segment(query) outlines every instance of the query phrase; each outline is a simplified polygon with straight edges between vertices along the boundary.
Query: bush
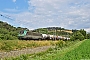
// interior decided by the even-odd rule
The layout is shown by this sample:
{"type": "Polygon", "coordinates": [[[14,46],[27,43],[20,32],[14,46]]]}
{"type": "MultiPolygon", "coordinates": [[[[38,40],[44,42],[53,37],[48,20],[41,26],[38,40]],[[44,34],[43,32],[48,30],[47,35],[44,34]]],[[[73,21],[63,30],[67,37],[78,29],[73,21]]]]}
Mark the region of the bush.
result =
{"type": "Polygon", "coordinates": [[[56,44],[56,46],[61,48],[65,46],[65,41],[61,40],[59,40],[56,44]]]}
{"type": "Polygon", "coordinates": [[[79,41],[84,40],[84,36],[82,35],[83,34],[78,31],[74,33],[70,38],[71,41],[79,40],[81,40],[79,41]]]}

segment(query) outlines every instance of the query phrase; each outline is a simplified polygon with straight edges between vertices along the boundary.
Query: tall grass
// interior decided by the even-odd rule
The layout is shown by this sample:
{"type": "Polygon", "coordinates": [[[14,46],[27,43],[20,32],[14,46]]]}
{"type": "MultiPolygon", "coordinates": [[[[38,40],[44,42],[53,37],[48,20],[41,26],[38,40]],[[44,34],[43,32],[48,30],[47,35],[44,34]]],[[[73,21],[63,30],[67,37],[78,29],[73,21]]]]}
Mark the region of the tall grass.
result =
{"type": "Polygon", "coordinates": [[[18,50],[26,48],[33,48],[42,46],[46,46],[55,45],[55,43],[58,41],[36,41],[30,40],[32,41],[28,41],[14,40],[0,40],[0,51],[5,51],[18,50]]]}
{"type": "Polygon", "coordinates": [[[12,59],[16,60],[14,59],[19,60],[21,59],[26,60],[61,60],[61,57],[62,59],[64,55],[68,52],[74,49],[80,45],[83,41],[79,42],[81,41],[65,41],[67,42],[63,41],[60,41],[56,42],[56,47],[54,49],[50,48],[47,50],[47,51],[35,54],[30,55],[32,54],[28,55],[23,55],[15,58],[7,59],[8,60],[14,60],[12,59]],[[24,59],[25,56],[26,59],[24,59]]]}

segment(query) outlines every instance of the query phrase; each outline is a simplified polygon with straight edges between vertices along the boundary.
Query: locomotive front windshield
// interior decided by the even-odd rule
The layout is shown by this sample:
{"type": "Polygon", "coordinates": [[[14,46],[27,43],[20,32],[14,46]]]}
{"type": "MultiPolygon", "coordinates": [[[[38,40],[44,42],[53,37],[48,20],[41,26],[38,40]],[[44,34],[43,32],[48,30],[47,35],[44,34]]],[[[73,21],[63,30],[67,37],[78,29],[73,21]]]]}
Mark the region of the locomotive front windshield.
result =
{"type": "Polygon", "coordinates": [[[25,32],[23,30],[19,32],[19,34],[23,34],[25,32]]]}

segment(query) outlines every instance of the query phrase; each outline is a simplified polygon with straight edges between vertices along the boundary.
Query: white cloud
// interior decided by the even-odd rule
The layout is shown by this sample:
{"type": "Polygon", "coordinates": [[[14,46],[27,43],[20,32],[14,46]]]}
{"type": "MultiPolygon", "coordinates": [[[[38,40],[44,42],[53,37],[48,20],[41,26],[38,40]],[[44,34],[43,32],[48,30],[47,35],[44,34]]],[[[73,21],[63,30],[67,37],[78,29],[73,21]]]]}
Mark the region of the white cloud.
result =
{"type": "Polygon", "coordinates": [[[86,28],[85,31],[90,33],[90,28],[86,28]]]}
{"type": "MultiPolygon", "coordinates": [[[[88,0],[28,0],[28,4],[29,4],[28,10],[30,10],[30,12],[26,11],[16,14],[11,14],[11,17],[12,15],[15,19],[16,17],[16,22],[21,25],[24,26],[25,26],[32,29],[35,28],[41,27],[54,26],[58,26],[66,28],[75,29],[83,28],[88,26],[89,28],[90,24],[89,25],[90,21],[90,1],[88,0]]],[[[14,2],[17,0],[13,0],[14,2]]],[[[8,10],[10,9],[5,9],[8,10]]]]}
{"type": "MultiPolygon", "coordinates": [[[[90,1],[86,0],[88,1],[85,1],[83,0],[83,2],[80,0],[81,1],[75,0],[71,1],[73,0],[30,0],[29,3],[31,3],[34,7],[35,5],[36,9],[34,13],[36,15],[38,15],[37,20],[38,20],[42,19],[42,17],[44,21],[45,19],[48,23],[48,18],[50,20],[51,18],[52,22],[50,22],[52,26],[53,25],[55,24],[57,26],[62,26],[67,28],[71,28],[69,27],[74,28],[80,28],[85,27],[83,26],[81,27],[81,24],[83,24],[87,22],[90,22],[90,21],[84,21],[90,18],[87,18],[90,16],[89,12],[90,14],[90,12],[86,11],[86,10],[90,8],[86,8],[90,6],[90,5],[85,4],[87,5],[84,4],[84,3],[89,2],[90,2],[90,1]],[[40,19],[38,18],[39,16],[40,18],[40,19]],[[73,7],[75,8],[70,8],[73,7]]],[[[87,25],[86,23],[85,25],[87,25]]]]}
{"type": "Polygon", "coordinates": [[[13,0],[13,2],[16,2],[16,0],[13,0]]]}
{"type": "Polygon", "coordinates": [[[4,9],[5,11],[12,12],[19,12],[21,10],[13,9],[4,9]]]}

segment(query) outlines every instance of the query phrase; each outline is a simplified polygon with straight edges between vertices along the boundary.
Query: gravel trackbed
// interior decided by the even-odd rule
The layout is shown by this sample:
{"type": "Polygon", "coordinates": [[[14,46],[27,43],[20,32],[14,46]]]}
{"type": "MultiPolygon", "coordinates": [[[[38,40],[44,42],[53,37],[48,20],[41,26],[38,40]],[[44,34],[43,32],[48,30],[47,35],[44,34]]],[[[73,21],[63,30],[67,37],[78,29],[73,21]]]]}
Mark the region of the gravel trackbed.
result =
{"type": "Polygon", "coordinates": [[[0,58],[13,57],[19,56],[25,54],[31,54],[38,53],[44,51],[45,51],[51,47],[53,46],[45,46],[41,47],[33,48],[20,50],[15,51],[5,52],[0,52],[0,58]]]}

